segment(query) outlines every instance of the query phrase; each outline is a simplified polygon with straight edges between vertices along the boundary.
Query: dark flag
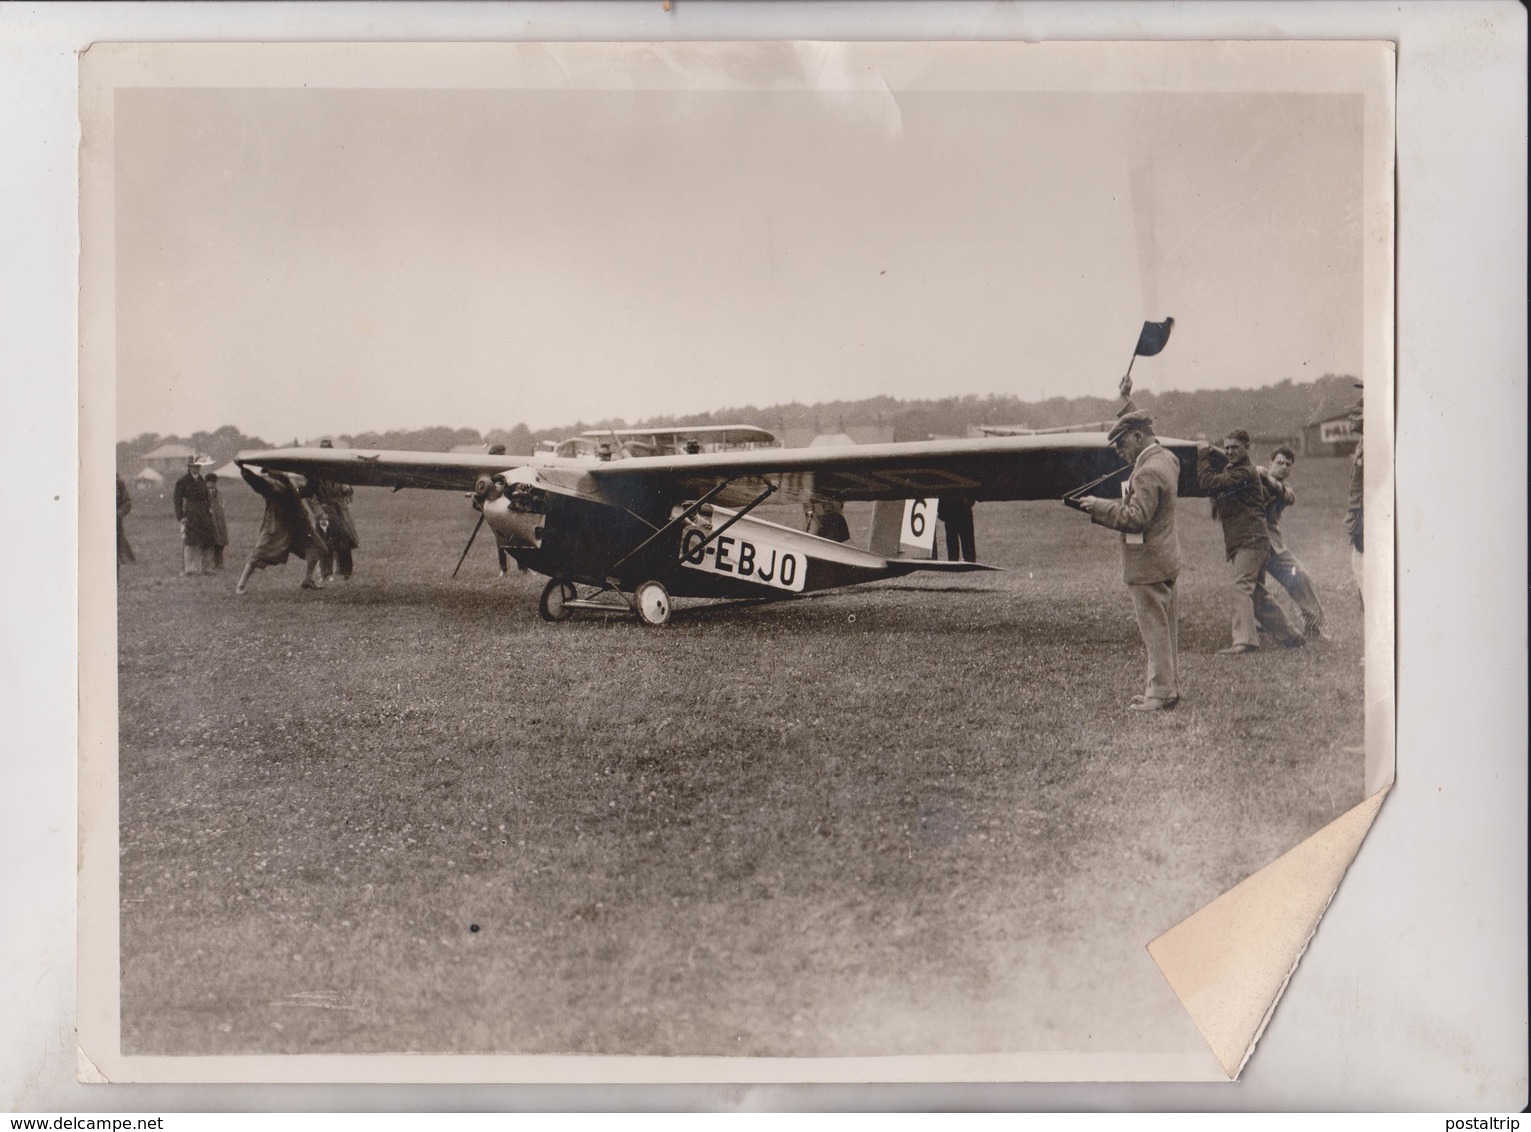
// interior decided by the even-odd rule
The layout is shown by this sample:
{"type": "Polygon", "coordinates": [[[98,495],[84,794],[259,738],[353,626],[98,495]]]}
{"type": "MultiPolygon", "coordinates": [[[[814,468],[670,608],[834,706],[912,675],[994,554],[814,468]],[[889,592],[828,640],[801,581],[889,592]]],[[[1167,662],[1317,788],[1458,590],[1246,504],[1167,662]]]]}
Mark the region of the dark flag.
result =
{"type": "Polygon", "coordinates": [[[1171,316],[1160,323],[1145,321],[1133,356],[1151,357],[1160,353],[1168,342],[1175,320],[1171,316]]]}

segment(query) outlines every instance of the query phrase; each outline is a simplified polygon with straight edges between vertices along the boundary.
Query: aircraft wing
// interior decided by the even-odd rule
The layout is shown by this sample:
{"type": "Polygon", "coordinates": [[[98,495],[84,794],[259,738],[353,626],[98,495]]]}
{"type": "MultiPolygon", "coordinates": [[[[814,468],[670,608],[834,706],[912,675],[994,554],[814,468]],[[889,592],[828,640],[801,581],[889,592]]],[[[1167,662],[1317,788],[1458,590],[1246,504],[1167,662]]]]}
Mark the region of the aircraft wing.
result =
{"type": "Polygon", "coordinates": [[[322,448],[285,448],[241,453],[238,460],[264,469],[292,473],[360,486],[379,486],[393,488],[419,488],[471,492],[480,476],[494,474],[531,462],[531,458],[499,455],[322,448]]]}
{"type": "MultiPolygon", "coordinates": [[[[361,486],[472,491],[479,477],[521,466],[579,471],[618,495],[637,493],[679,500],[699,497],[720,484],[732,481],[732,488],[716,497],[720,504],[747,497],[767,482],[791,495],[806,494],[849,501],[963,495],[978,501],[1055,499],[1124,466],[1107,442],[1105,434],[1096,432],[784,449],[774,448],[617,459],[602,463],[548,457],[317,448],[274,449],[241,454],[240,460],[264,468],[361,486]]],[[[1177,440],[1160,440],[1181,459],[1180,495],[1203,496],[1195,480],[1195,444],[1177,440]]],[[[1100,488],[1101,495],[1120,492],[1115,480],[1100,488]]]]}
{"type": "MultiPolygon", "coordinates": [[[[963,494],[977,501],[1057,499],[1099,477],[1125,467],[1101,432],[1094,432],[786,449],[767,449],[626,459],[595,466],[589,474],[605,488],[641,487],[680,498],[696,498],[718,484],[730,480],[747,489],[751,483],[770,482],[794,492],[844,500],[881,500],[963,494]]],[[[1195,481],[1195,445],[1187,441],[1160,440],[1181,459],[1180,495],[1202,495],[1195,481]]],[[[1100,488],[1102,495],[1120,494],[1117,480],[1100,488]]]]}

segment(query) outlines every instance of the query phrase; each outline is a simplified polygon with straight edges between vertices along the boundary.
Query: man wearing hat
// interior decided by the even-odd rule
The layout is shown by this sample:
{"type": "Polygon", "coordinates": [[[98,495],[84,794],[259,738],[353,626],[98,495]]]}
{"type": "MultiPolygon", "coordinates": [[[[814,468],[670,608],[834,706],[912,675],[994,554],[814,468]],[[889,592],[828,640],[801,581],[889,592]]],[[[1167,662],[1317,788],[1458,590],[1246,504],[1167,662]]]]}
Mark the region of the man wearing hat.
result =
{"type": "Polygon", "coordinates": [[[1145,692],[1133,698],[1127,709],[1144,713],[1173,709],[1179,701],[1178,670],[1178,613],[1177,580],[1182,559],[1175,517],[1180,465],[1178,458],[1158,444],[1149,415],[1139,410],[1122,414],[1108,435],[1108,443],[1133,467],[1119,502],[1087,495],[1074,505],[1089,514],[1092,522],[1122,532],[1123,579],[1129,590],[1148,659],[1145,692]]]}
{"type": "Polygon", "coordinates": [[[211,550],[216,540],[216,532],[207,488],[200,471],[214,462],[205,455],[188,456],[186,473],[176,483],[174,489],[174,510],[179,523],[183,546],[183,567],[182,576],[201,575],[209,569],[211,564],[211,550]]]}

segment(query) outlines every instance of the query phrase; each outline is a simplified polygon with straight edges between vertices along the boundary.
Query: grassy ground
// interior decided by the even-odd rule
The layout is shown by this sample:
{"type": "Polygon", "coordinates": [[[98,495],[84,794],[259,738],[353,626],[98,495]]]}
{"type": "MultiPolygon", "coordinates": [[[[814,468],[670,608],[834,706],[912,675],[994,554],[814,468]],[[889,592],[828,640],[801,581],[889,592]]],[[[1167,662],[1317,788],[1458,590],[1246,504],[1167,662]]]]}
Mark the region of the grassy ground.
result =
{"type": "Polygon", "coordinates": [[[979,506],[978,551],[1006,574],[894,581],[766,607],[680,614],[662,631],[614,618],[545,625],[534,616],[540,577],[498,578],[484,537],[455,583],[447,579],[471,524],[465,501],[447,494],[358,492],[358,580],[317,593],[298,590],[299,565],[258,573],[246,598],[231,595],[240,557],[253,542],[260,502],[240,484],[226,485],[233,542],[229,573],[181,580],[174,524],[164,504],[141,499],[128,524],[141,561],[123,570],[120,588],[122,1043],[125,1053],[462,1051],[813,1055],[1068,1049],[1157,1049],[1186,1039],[1143,945],[1361,799],[1361,616],[1340,531],[1347,465],[1315,459],[1298,465],[1287,539],[1315,575],[1337,639],[1305,650],[1215,657],[1230,638],[1221,537],[1200,499],[1182,503],[1183,706],[1147,719],[1121,710],[1141,684],[1143,657],[1111,534],[1055,504],[979,506]]]}

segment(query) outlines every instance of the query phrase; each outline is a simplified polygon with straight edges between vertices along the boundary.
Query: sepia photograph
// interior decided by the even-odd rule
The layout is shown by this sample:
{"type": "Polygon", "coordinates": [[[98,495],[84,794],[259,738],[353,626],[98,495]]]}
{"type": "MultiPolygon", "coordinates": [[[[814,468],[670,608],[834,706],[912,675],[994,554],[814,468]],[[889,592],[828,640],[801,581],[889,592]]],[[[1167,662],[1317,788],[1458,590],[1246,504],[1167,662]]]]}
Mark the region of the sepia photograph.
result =
{"type": "Polygon", "coordinates": [[[97,553],[81,587],[81,1049],[110,1080],[326,1080],[306,1054],[376,1058],[388,1074],[505,1080],[1225,1080],[1237,1074],[1393,778],[1393,49],[1380,42],[802,43],[97,44],[81,57],[81,404],[82,522],[97,553]],[[1300,902],[1268,904],[1258,879],[1308,844],[1339,861],[1300,902]],[[1260,906],[1209,928],[1180,928],[1237,890],[1260,906]],[[107,463],[115,466],[115,563],[105,559],[107,463]]]}

